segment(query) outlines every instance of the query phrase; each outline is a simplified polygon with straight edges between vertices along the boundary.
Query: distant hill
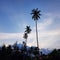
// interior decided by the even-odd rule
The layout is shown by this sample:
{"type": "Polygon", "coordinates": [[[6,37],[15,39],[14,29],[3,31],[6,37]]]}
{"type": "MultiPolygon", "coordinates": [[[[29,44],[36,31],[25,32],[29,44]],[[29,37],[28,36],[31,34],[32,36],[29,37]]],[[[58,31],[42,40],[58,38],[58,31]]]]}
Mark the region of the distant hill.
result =
{"type": "MultiPolygon", "coordinates": [[[[39,52],[43,52],[41,53],[46,55],[52,52],[54,50],[49,49],[45,49],[43,48],[39,50],[41,51],[39,52]]],[[[15,44],[20,48],[18,49],[22,49],[23,44],[15,44]]],[[[27,50],[31,49],[29,48],[31,47],[27,46],[27,50]]],[[[33,48],[35,48],[34,46],[33,48]]]]}
{"type": "Polygon", "coordinates": [[[43,48],[39,50],[43,53],[41,54],[44,54],[46,55],[52,52],[54,50],[49,49],[45,49],[43,48]]]}

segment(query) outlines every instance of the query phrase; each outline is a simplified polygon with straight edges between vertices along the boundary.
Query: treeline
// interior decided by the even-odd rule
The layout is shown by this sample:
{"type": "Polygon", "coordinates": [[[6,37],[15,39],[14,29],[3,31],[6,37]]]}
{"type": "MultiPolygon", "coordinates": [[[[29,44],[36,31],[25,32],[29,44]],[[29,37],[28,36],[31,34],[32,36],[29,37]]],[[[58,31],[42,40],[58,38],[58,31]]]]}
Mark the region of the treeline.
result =
{"type": "Polygon", "coordinates": [[[52,52],[47,55],[41,54],[41,60],[60,60],[60,49],[54,49],[52,52]]]}
{"type": "Polygon", "coordinates": [[[35,50],[37,51],[33,51],[33,50],[32,46],[28,51],[26,47],[27,46],[23,46],[20,50],[19,47],[15,46],[17,45],[12,46],[10,45],[6,47],[4,44],[0,49],[0,60],[35,60],[35,55],[37,54],[38,56],[38,52],[36,47],[35,50]]]}
{"type": "Polygon", "coordinates": [[[6,47],[4,44],[0,49],[0,60],[60,60],[60,49],[55,49],[50,53],[48,55],[42,54],[42,51],[40,54],[37,47],[33,48],[34,47],[30,47],[30,48],[31,49],[27,50],[26,46],[25,46],[20,49],[18,49],[20,48],[15,45],[13,46],[10,45],[6,47]]]}

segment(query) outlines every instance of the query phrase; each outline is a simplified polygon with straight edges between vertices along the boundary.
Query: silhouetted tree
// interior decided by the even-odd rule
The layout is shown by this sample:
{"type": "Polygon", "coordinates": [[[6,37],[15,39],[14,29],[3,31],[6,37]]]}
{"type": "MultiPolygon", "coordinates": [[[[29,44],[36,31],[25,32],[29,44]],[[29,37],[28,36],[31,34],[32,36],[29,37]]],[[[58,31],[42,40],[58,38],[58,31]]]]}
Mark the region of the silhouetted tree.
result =
{"type": "Polygon", "coordinates": [[[6,51],[7,49],[5,45],[3,45],[2,48],[2,53],[5,54],[6,54],[6,51]]]}
{"type": "Polygon", "coordinates": [[[27,51],[26,45],[26,42],[23,41],[23,49],[22,47],[24,53],[25,52],[27,51]]]}
{"type": "Polygon", "coordinates": [[[26,28],[24,29],[26,29],[24,34],[24,38],[27,40],[25,41],[26,43],[27,46],[27,41],[28,35],[31,31],[31,30],[30,26],[26,26],[26,28]]]}
{"type": "Polygon", "coordinates": [[[11,54],[12,50],[11,46],[10,44],[7,48],[7,54],[11,54]]]}
{"type": "Polygon", "coordinates": [[[37,26],[37,22],[40,17],[41,13],[40,15],[40,10],[38,10],[38,7],[37,9],[33,9],[31,15],[32,13],[32,20],[33,18],[36,24],[36,34],[37,46],[39,49],[38,39],[38,35],[37,26]]]}
{"type": "Polygon", "coordinates": [[[7,57],[7,49],[5,45],[2,46],[2,51],[0,52],[2,52],[1,56],[2,60],[6,59],[7,57]]]}
{"type": "Polygon", "coordinates": [[[17,40],[14,45],[13,44],[14,50],[19,50],[19,47],[17,45],[17,40]]]}
{"type": "Polygon", "coordinates": [[[26,33],[25,32],[23,37],[25,40],[26,45],[27,43],[28,34],[26,33]]]}
{"type": "Polygon", "coordinates": [[[50,56],[49,59],[52,60],[60,60],[60,50],[59,49],[55,49],[48,55],[50,56]]]}

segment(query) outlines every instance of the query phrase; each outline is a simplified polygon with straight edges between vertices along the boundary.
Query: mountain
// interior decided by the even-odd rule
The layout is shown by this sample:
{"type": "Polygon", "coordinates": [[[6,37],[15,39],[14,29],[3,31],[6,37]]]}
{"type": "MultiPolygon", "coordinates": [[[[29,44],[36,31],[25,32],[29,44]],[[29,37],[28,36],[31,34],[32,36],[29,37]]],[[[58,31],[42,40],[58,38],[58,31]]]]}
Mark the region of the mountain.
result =
{"type": "MultiPolygon", "coordinates": [[[[40,48],[40,52],[43,52],[41,53],[46,55],[52,52],[52,50],[50,49],[46,49],[42,48],[41,50],[40,48]]],[[[22,49],[23,45],[24,44],[14,44],[20,48],[18,49],[22,49]]],[[[27,46],[27,50],[28,50],[32,47],[27,46]]],[[[34,46],[33,49],[35,48],[34,46]]]]}
{"type": "Polygon", "coordinates": [[[49,49],[45,49],[43,48],[39,50],[43,53],[41,54],[44,54],[46,55],[52,52],[54,50],[49,49]]]}

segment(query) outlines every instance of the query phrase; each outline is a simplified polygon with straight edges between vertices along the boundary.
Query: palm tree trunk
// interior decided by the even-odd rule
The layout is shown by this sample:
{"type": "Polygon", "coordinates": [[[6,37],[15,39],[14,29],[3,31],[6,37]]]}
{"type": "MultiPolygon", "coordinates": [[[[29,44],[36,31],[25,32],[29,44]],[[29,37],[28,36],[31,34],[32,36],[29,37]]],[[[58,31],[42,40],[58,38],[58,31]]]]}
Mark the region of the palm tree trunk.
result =
{"type": "Polygon", "coordinates": [[[27,38],[25,41],[27,47],[27,38]]]}
{"type": "Polygon", "coordinates": [[[39,49],[38,37],[37,25],[37,20],[35,20],[36,26],[36,34],[37,46],[39,49]]]}

